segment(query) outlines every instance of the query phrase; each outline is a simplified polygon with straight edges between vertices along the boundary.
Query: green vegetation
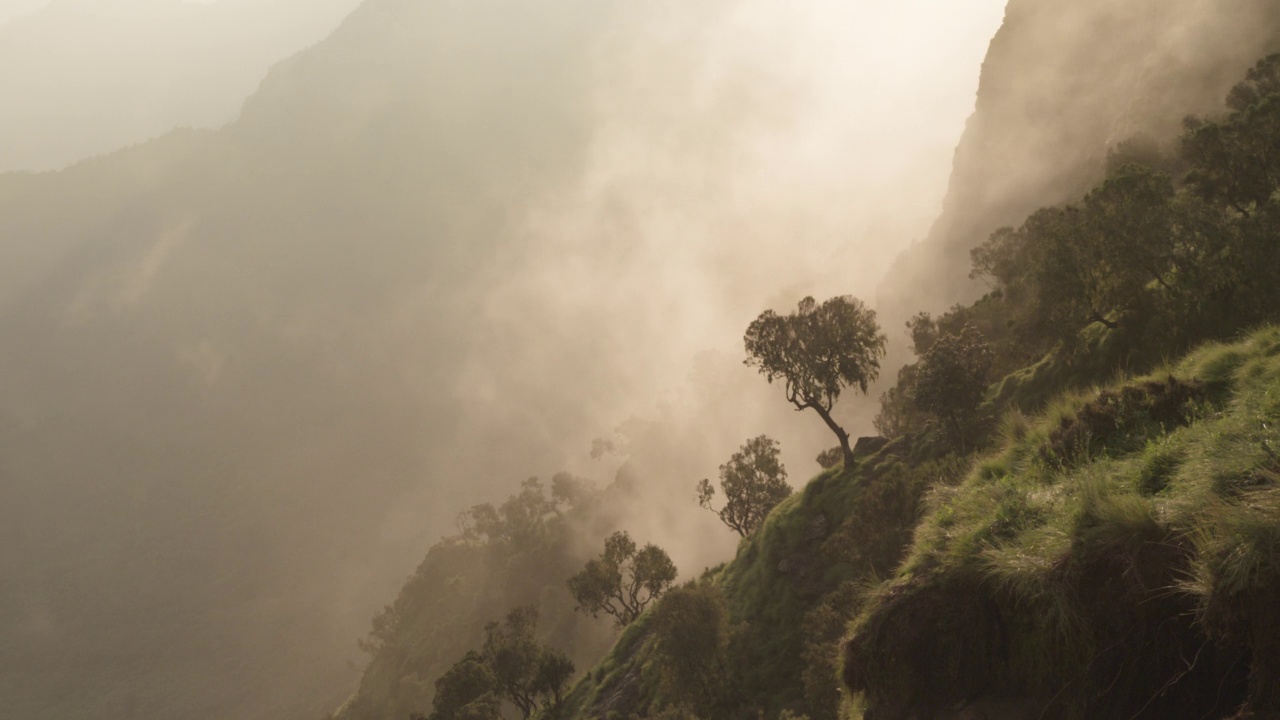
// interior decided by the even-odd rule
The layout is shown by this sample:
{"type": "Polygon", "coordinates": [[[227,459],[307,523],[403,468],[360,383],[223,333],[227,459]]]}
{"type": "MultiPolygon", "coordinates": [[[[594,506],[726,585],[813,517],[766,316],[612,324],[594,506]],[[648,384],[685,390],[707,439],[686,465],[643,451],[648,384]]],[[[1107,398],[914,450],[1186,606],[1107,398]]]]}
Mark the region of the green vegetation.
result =
{"type": "Polygon", "coordinates": [[[603,613],[613,617],[618,627],[629,625],[654,601],[661,597],[676,579],[678,572],[667,553],[653,544],[648,544],[639,550],[626,531],[617,531],[607,539],[601,556],[587,562],[584,568],[568,580],[567,585],[577,605],[577,609],[596,617],[603,613]]]}
{"type": "Polygon", "coordinates": [[[720,466],[721,488],[727,498],[724,507],[717,511],[711,505],[716,491],[708,479],[703,479],[697,486],[699,505],[715,513],[730,528],[744,537],[754,532],[773,508],[792,494],[792,490],[786,481],[786,471],[779,457],[778,442],[762,435],[747,441],[731,458],[729,462],[720,466]]]}
{"type": "Polygon", "coordinates": [[[1274,450],[1280,443],[1280,329],[1270,327],[1235,345],[1209,345],[1160,373],[1097,391],[1065,397],[1036,420],[1017,416],[1007,422],[1001,447],[955,487],[936,490],[906,561],[893,581],[878,589],[854,627],[845,655],[845,681],[888,717],[924,714],[985,697],[1015,698],[1045,717],[1227,717],[1245,704],[1259,718],[1280,712],[1271,694],[1280,660],[1270,642],[1280,544],[1280,466],[1274,450]]]}
{"type": "Polygon", "coordinates": [[[905,435],[928,432],[927,424],[903,418],[903,398],[915,396],[926,414],[945,415],[948,404],[920,388],[935,347],[980,328],[1006,376],[985,393],[984,412],[1005,415],[974,470],[957,486],[936,485],[908,556],[891,579],[867,594],[844,648],[842,678],[878,718],[930,717],[965,707],[993,716],[1061,718],[1272,717],[1280,713],[1280,644],[1273,639],[1280,557],[1280,505],[1275,501],[1280,383],[1280,328],[1266,327],[1233,344],[1209,343],[1175,364],[1162,361],[1194,345],[1280,318],[1274,273],[1280,262],[1275,226],[1280,175],[1274,167],[1280,58],[1270,57],[1230,94],[1228,116],[1218,121],[1189,120],[1176,157],[1147,152],[1148,166],[1114,162],[1110,176],[1076,205],[1038,210],[1019,229],[1005,228],[973,252],[974,275],[991,281],[993,292],[971,307],[957,307],[939,319],[919,316],[908,325],[922,362],[899,375],[909,386],[888,394],[879,425],[905,435]]]}
{"type": "Polygon", "coordinates": [[[436,681],[432,714],[427,718],[416,714],[414,720],[477,720],[500,717],[503,701],[513,704],[526,720],[536,711],[554,708],[560,704],[565,688],[575,669],[573,663],[561,652],[538,644],[534,636],[538,613],[534,606],[512,609],[503,623],[491,622],[485,628],[486,638],[481,652],[471,651],[436,681]]]}
{"type": "MultiPolygon", "coordinates": [[[[1280,358],[1280,296],[1274,284],[1280,256],[1279,154],[1280,58],[1267,58],[1232,93],[1226,118],[1190,121],[1175,154],[1137,141],[1117,148],[1108,176],[1076,204],[1036,211],[1020,227],[1001,229],[972,254],[974,273],[993,285],[986,297],[940,315],[918,314],[907,325],[918,362],[900,370],[898,386],[885,393],[876,426],[885,436],[854,448],[829,413],[842,388],[874,379],[885,343],[870,311],[851,298],[802,302],[794,315],[762,314],[746,331],[747,364],[787,383],[787,397],[798,409],[817,409],[842,445],[822,454],[824,471],[790,497],[756,491],[782,482],[775,442],[754,438],[720,470],[728,505],[716,513],[742,536],[734,559],[660,596],[676,577],[668,562],[644,563],[624,532],[568,583],[583,609],[613,615],[624,628],[615,645],[545,717],[570,718],[911,718],[969,716],[1060,719],[1280,717],[1280,358]]],[[[525,546],[559,516],[558,501],[532,482],[503,507],[472,509],[462,537],[496,547],[525,546]]],[[[486,679],[479,654],[465,657],[450,681],[474,695],[486,679]]],[[[708,507],[715,490],[703,480],[699,499],[708,507]]],[[[403,625],[397,610],[374,629],[403,625]]],[[[380,658],[398,634],[390,631],[378,646],[380,658]]]]}
{"type": "Polygon", "coordinates": [[[972,433],[971,428],[979,424],[977,412],[986,390],[989,372],[992,364],[992,354],[988,342],[973,326],[966,324],[958,332],[945,334],[937,338],[922,355],[914,381],[913,400],[919,409],[936,417],[948,439],[955,445],[964,445],[972,433]]]}
{"type": "Polygon", "coordinates": [[[436,544],[401,590],[394,603],[375,616],[370,634],[359,644],[372,655],[357,692],[335,715],[342,720],[408,716],[434,709],[444,717],[465,717],[490,710],[503,694],[495,685],[506,671],[492,663],[504,638],[518,638],[516,658],[529,658],[534,644],[566,649],[563,661],[540,663],[533,679],[515,672],[518,683],[535,682],[541,688],[557,688],[556,675],[563,674],[565,664],[590,664],[607,648],[610,637],[600,629],[579,620],[563,582],[587,559],[577,546],[580,538],[591,538],[598,524],[613,524],[615,513],[610,504],[626,497],[598,492],[577,478],[561,473],[552,480],[550,493],[536,477],[523,482],[519,491],[497,506],[481,504],[461,514],[459,534],[436,544]],[[503,627],[488,622],[495,617],[508,618],[503,627]],[[447,696],[433,705],[441,689],[447,689],[447,696]]]}
{"type": "Polygon", "coordinates": [[[673,712],[692,712],[701,717],[757,716],[776,717],[785,710],[817,719],[836,719],[842,696],[837,687],[838,640],[858,607],[861,587],[893,572],[909,544],[929,485],[956,481],[968,467],[966,460],[952,456],[914,463],[909,443],[898,442],[857,460],[853,466],[828,470],[776,507],[757,531],[743,539],[734,560],[671,592],[632,625],[596,669],[587,673],[566,701],[563,716],[588,718],[636,714],[655,718],[673,712]],[[670,668],[673,662],[683,667],[703,667],[702,679],[678,678],[670,668]],[[689,630],[693,618],[710,619],[697,634],[689,630]]]}
{"type": "Polygon", "coordinates": [[[798,410],[813,409],[838,438],[846,464],[852,466],[853,455],[848,433],[833,420],[831,410],[845,386],[856,386],[865,394],[869,383],[878,378],[879,360],[884,354],[887,340],[875,322],[875,313],[856,298],[842,296],[829,299],[820,305],[811,297],[803,298],[795,313],[783,317],[768,309],[750,324],[743,339],[748,357],[744,363],[757,368],[771,384],[778,377],[785,381],[787,398],[798,410]]]}

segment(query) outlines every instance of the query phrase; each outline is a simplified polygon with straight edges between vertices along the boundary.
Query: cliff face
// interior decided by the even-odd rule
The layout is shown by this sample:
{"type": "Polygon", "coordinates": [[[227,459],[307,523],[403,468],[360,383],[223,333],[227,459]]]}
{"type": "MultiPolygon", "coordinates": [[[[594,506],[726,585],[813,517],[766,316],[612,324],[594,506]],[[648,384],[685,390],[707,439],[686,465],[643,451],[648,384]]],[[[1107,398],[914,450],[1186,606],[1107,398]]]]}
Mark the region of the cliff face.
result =
{"type": "Polygon", "coordinates": [[[1166,143],[1179,131],[1181,117],[1217,111],[1228,90],[1254,62],[1280,47],[1280,4],[1272,0],[1155,0],[1062,2],[1055,0],[1011,0],[983,66],[976,107],[957,149],[944,209],[928,235],[899,257],[879,288],[878,305],[888,327],[895,327],[919,309],[936,311],[977,297],[983,289],[969,278],[969,251],[1001,226],[1016,224],[1037,208],[1073,200],[1102,175],[1109,150],[1137,136],[1166,143]]]}

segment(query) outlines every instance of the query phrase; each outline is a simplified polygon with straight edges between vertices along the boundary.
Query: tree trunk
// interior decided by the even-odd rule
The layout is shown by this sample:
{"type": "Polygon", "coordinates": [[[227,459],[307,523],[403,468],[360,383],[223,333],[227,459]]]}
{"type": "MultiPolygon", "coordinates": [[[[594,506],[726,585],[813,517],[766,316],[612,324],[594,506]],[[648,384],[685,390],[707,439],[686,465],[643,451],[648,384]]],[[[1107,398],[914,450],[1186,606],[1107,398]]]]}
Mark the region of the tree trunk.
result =
{"type": "Polygon", "coordinates": [[[821,404],[813,403],[809,406],[816,410],[827,425],[836,435],[840,443],[843,455],[844,467],[849,470],[854,464],[854,457],[850,443],[850,435],[834,421],[829,412],[820,405],[821,404]]]}

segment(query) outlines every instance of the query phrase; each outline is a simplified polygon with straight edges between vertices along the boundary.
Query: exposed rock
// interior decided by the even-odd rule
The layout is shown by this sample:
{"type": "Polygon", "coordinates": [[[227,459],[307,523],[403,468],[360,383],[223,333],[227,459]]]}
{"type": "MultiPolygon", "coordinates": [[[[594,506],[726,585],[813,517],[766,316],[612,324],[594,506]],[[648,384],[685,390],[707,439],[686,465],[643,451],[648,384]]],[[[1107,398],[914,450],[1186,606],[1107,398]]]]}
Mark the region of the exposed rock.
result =
{"type": "Polygon", "coordinates": [[[887,445],[889,441],[887,438],[876,436],[867,436],[858,438],[853,449],[853,453],[855,457],[863,457],[875,453],[887,445]]]}

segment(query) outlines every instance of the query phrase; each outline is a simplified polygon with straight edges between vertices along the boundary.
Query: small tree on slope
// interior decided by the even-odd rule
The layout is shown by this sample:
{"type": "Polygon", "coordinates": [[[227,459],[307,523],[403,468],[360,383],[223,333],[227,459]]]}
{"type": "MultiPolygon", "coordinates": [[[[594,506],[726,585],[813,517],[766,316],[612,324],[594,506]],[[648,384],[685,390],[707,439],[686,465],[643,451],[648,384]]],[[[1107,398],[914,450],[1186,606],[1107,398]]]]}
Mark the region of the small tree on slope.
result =
{"type": "Polygon", "coordinates": [[[437,680],[432,714],[426,718],[416,714],[411,720],[501,720],[503,701],[514,704],[526,720],[541,709],[557,707],[574,672],[574,664],[560,651],[538,644],[534,638],[538,613],[534,606],[525,606],[511,610],[503,623],[491,622],[485,628],[486,638],[481,652],[471,651],[437,680]]]}
{"type": "Polygon", "coordinates": [[[617,626],[624,627],[636,619],[651,602],[659,597],[671,586],[677,575],[677,570],[667,553],[651,543],[640,550],[625,531],[618,531],[608,538],[601,556],[588,562],[584,569],[569,579],[568,586],[577,604],[577,608],[597,618],[601,612],[614,617],[617,626]]]}
{"type": "Polygon", "coordinates": [[[754,532],[777,504],[789,497],[792,491],[786,480],[786,471],[779,458],[778,442],[764,435],[746,441],[727,463],[720,466],[720,483],[726,499],[723,509],[717,510],[710,505],[716,492],[709,479],[703,479],[697,486],[699,505],[717,514],[726,525],[744,537],[754,532]]]}
{"type": "Polygon", "coordinates": [[[838,296],[819,304],[810,296],[802,300],[795,313],[782,316],[771,310],[766,311],[750,324],[743,339],[748,357],[743,364],[757,368],[771,384],[778,377],[786,381],[786,398],[799,410],[814,409],[838,438],[846,467],[853,465],[853,455],[848,433],[833,420],[831,410],[844,387],[857,386],[864,394],[878,375],[880,358],[885,354],[886,337],[877,326],[874,312],[857,299],[849,296],[838,296]]]}

